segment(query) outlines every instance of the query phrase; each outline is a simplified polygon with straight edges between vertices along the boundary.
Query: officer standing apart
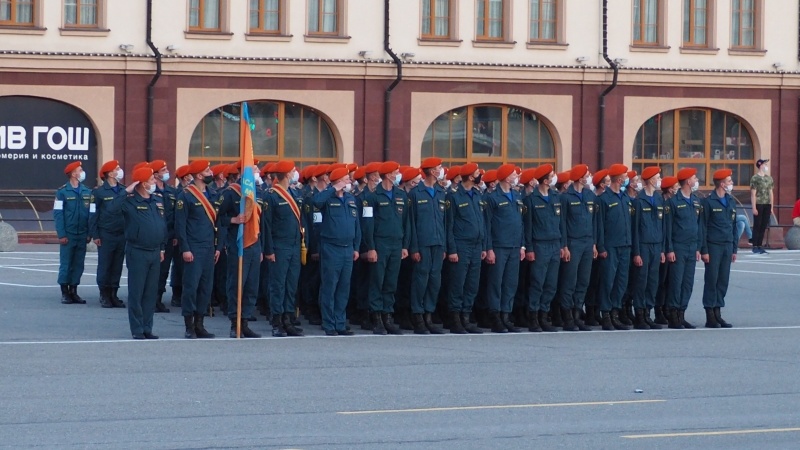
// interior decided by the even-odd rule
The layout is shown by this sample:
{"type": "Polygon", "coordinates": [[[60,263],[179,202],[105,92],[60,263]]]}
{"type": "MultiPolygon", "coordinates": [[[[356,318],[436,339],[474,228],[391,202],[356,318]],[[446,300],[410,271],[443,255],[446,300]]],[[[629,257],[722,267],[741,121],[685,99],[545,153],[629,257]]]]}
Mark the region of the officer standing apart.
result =
{"type": "Polygon", "coordinates": [[[660,169],[656,167],[647,167],[642,172],[641,177],[644,187],[638,194],[634,202],[635,212],[633,229],[632,250],[635,279],[633,285],[633,306],[635,310],[635,318],[634,325],[636,329],[646,330],[662,328],[651,320],[650,312],[655,305],[659,279],[659,266],[665,261],[664,208],[663,199],[659,192],[661,185],[660,169]]]}
{"type": "Polygon", "coordinates": [[[59,250],[59,265],[58,282],[61,288],[61,304],[83,304],[87,303],[76,293],[84,269],[86,246],[90,239],[89,232],[89,215],[95,211],[95,207],[91,200],[91,191],[82,184],[86,175],[81,166],[81,162],[77,161],[66,165],[64,172],[68,178],[68,182],[56,191],[53,212],[55,226],[60,245],[59,250]]]}
{"type": "Polygon", "coordinates": [[[732,173],[731,169],[722,169],[715,172],[713,176],[715,190],[703,200],[703,213],[701,222],[704,229],[702,233],[701,257],[705,265],[705,282],[703,294],[703,303],[706,313],[706,328],[730,328],[733,326],[721,318],[721,308],[725,306],[725,296],[728,290],[731,263],[736,262],[738,237],[736,226],[735,200],[730,194],[733,188],[732,173]]]}
{"type": "Polygon", "coordinates": [[[407,257],[410,238],[404,231],[408,213],[406,193],[395,184],[400,175],[398,163],[391,161],[380,164],[378,172],[382,180],[375,188],[374,192],[366,191],[363,203],[362,216],[363,239],[367,262],[373,265],[369,269],[369,306],[373,329],[373,334],[384,335],[388,333],[398,335],[403,333],[393,320],[397,283],[401,261],[407,257]]]}
{"type": "Polygon", "coordinates": [[[323,219],[320,228],[320,257],[321,285],[319,293],[319,300],[321,307],[323,329],[328,336],[345,335],[354,335],[353,331],[346,327],[346,310],[349,297],[353,262],[359,258],[359,248],[361,241],[359,210],[355,197],[348,192],[352,187],[347,168],[337,168],[330,173],[331,186],[313,197],[314,207],[321,209],[323,219]]]}
{"type": "Polygon", "coordinates": [[[175,225],[184,264],[182,306],[182,313],[185,324],[185,338],[215,338],[214,334],[209,333],[204,327],[204,317],[208,310],[214,279],[214,266],[219,259],[220,250],[217,246],[218,232],[218,220],[217,216],[218,200],[217,194],[208,187],[213,178],[208,160],[196,160],[190,165],[189,172],[195,180],[179,194],[176,204],[176,212],[175,225]]]}
{"type": "Polygon", "coordinates": [[[149,166],[134,170],[132,184],[125,189],[127,195],[119,197],[113,201],[121,211],[124,221],[125,251],[126,265],[128,269],[128,315],[130,328],[133,339],[159,339],[152,332],[155,307],[158,291],[158,281],[160,273],[160,265],[164,258],[167,241],[167,228],[163,198],[155,194],[156,186],[153,171],[149,166]]]}
{"type": "Polygon", "coordinates": [[[96,278],[100,294],[100,305],[105,308],[124,307],[124,303],[117,300],[117,292],[119,288],[125,251],[124,221],[118,210],[119,204],[114,202],[116,198],[126,196],[125,187],[118,182],[125,176],[117,160],[111,160],[103,164],[100,171],[100,177],[104,182],[93,190],[92,197],[94,212],[90,214],[89,223],[89,235],[93,237],[98,249],[98,258],[96,278]]]}

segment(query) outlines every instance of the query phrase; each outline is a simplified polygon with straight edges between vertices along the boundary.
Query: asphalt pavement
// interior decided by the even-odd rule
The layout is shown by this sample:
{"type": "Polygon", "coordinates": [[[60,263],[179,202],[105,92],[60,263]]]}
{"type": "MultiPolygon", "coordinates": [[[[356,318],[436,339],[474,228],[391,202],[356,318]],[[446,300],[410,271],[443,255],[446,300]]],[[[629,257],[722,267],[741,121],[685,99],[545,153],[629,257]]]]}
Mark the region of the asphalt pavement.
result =
{"type": "MultiPolygon", "coordinates": [[[[679,330],[496,335],[374,336],[360,331],[353,337],[324,337],[318,327],[303,326],[310,337],[296,338],[185,340],[179,311],[156,315],[154,332],[163,338],[157,341],[131,341],[125,309],[100,309],[94,278],[96,254],[89,254],[80,292],[88,305],[61,305],[57,282],[58,258],[56,246],[21,246],[18,252],[0,255],[0,448],[119,449],[296,448],[300,449],[423,448],[796,448],[800,432],[800,366],[800,306],[797,301],[800,252],[776,251],[761,257],[744,250],[734,268],[724,316],[735,328],[727,330],[679,330]]],[[[698,267],[694,293],[686,319],[700,326],[704,321],[701,299],[703,271],[698,267]]],[[[229,322],[223,316],[206,319],[207,328],[219,336],[228,336],[229,322]]],[[[268,324],[261,318],[250,327],[268,336],[268,324]]]]}

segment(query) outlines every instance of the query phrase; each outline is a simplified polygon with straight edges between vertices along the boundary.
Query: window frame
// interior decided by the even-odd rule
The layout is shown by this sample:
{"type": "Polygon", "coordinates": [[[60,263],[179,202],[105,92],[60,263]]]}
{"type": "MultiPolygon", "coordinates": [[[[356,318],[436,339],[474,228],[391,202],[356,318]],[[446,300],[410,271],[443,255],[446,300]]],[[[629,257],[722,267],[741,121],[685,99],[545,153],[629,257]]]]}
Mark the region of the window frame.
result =
{"type": "Polygon", "coordinates": [[[442,36],[434,34],[424,34],[423,31],[425,21],[429,22],[430,30],[435,30],[436,25],[435,6],[436,0],[422,0],[420,3],[420,40],[431,41],[441,41],[454,40],[456,35],[455,29],[456,30],[458,22],[458,16],[457,12],[458,4],[458,0],[447,0],[448,4],[448,31],[446,35],[442,36]],[[424,4],[426,1],[431,3],[430,7],[431,15],[427,17],[423,16],[424,4]]]}
{"type": "Polygon", "coordinates": [[[545,1],[549,1],[553,4],[553,8],[555,12],[555,20],[553,21],[555,30],[553,39],[535,38],[531,36],[533,28],[533,9],[532,0],[528,0],[529,7],[528,22],[528,44],[543,45],[564,44],[566,34],[564,29],[565,25],[565,18],[566,8],[565,4],[567,0],[539,0],[539,16],[538,23],[539,23],[540,37],[543,21],[541,18],[542,8],[545,1]]]}
{"type": "Polygon", "coordinates": [[[475,4],[475,43],[486,43],[490,44],[497,43],[516,43],[511,41],[511,27],[512,23],[511,18],[512,1],[508,0],[500,0],[502,5],[501,26],[501,36],[497,37],[493,37],[486,34],[490,28],[491,20],[488,13],[491,0],[477,0],[475,4]],[[479,7],[480,2],[484,4],[484,11],[487,11],[487,14],[483,20],[484,32],[483,36],[478,34],[479,24],[480,19],[478,15],[479,7]]]}
{"type": "Polygon", "coordinates": [[[706,21],[705,25],[706,35],[706,44],[698,44],[694,42],[695,19],[695,2],[698,0],[684,0],[684,8],[682,15],[686,14],[686,5],[688,5],[689,11],[689,19],[688,24],[689,40],[685,40],[686,27],[686,18],[682,16],[682,24],[683,28],[681,37],[682,41],[682,48],[687,49],[716,49],[716,0],[706,0],[706,21]]]}
{"type": "Polygon", "coordinates": [[[322,28],[324,17],[324,13],[323,2],[326,0],[306,0],[306,38],[321,38],[323,39],[338,38],[346,36],[346,2],[343,0],[335,0],[336,10],[336,30],[332,32],[318,31],[311,31],[309,26],[310,2],[315,1],[319,5],[318,9],[317,26],[318,30],[322,28]]]}
{"type": "Polygon", "coordinates": [[[286,0],[278,0],[278,30],[266,30],[263,28],[264,10],[265,0],[257,0],[259,4],[258,11],[258,19],[259,25],[256,29],[252,27],[250,21],[250,15],[253,11],[248,2],[247,30],[248,30],[247,35],[259,36],[288,36],[287,26],[288,28],[288,14],[289,2],[286,0]]]}
{"type": "Polygon", "coordinates": [[[104,14],[105,10],[105,0],[95,0],[95,24],[80,24],[82,2],[87,0],[75,0],[76,15],[75,15],[77,24],[68,24],[66,10],[68,0],[63,0],[63,18],[62,29],[67,30],[93,30],[105,28],[104,14]]]}
{"type": "MultiPolygon", "coordinates": [[[[764,0],[753,0],[753,46],[741,45],[742,31],[743,29],[740,23],[739,44],[735,44],[734,24],[734,20],[737,10],[734,8],[736,0],[731,0],[731,19],[730,23],[731,31],[729,52],[733,54],[737,52],[748,53],[765,53],[763,36],[764,30],[764,0]]],[[[738,0],[742,5],[745,0],[738,0]]],[[[740,12],[739,16],[741,22],[742,14],[740,12]]],[[[743,8],[737,11],[743,11],[743,8]]]]}
{"type": "Polygon", "coordinates": [[[219,14],[218,25],[216,28],[207,28],[203,26],[204,2],[209,1],[210,0],[198,0],[198,26],[191,26],[191,4],[192,0],[187,0],[187,33],[200,34],[222,34],[228,32],[228,14],[229,0],[218,0],[218,16],[219,14]]]}
{"type": "Polygon", "coordinates": [[[631,32],[631,48],[650,49],[669,49],[666,45],[666,32],[667,0],[651,0],[656,2],[656,38],[655,42],[650,42],[643,40],[635,40],[636,28],[635,6],[638,1],[640,6],[639,31],[641,37],[645,37],[647,29],[644,20],[646,13],[646,9],[643,4],[650,0],[632,0],[631,7],[632,18],[631,23],[632,27],[631,32]]]}
{"type": "Polygon", "coordinates": [[[11,12],[11,20],[0,20],[0,28],[12,28],[29,29],[41,27],[40,16],[41,18],[41,6],[42,0],[7,0],[10,2],[11,12]],[[21,1],[25,3],[30,3],[31,7],[31,22],[26,22],[22,23],[16,20],[17,8],[18,5],[21,1]]]}

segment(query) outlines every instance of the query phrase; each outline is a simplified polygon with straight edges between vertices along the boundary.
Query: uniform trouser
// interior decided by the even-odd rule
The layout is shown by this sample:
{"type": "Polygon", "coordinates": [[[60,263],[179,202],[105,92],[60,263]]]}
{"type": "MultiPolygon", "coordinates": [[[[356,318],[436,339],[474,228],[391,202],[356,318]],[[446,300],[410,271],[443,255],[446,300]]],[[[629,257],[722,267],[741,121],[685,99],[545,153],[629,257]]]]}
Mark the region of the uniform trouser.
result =
{"type": "Polygon", "coordinates": [[[439,292],[441,285],[441,275],[443,264],[444,246],[426,246],[419,249],[421,260],[414,264],[412,276],[411,291],[410,301],[412,313],[431,313],[435,311],[439,292]]]}
{"type": "Polygon", "coordinates": [[[705,281],[703,295],[703,306],[706,308],[725,307],[725,296],[729,285],[730,271],[733,251],[731,243],[719,244],[708,242],[709,263],[705,264],[705,281]]]}
{"type": "Polygon", "coordinates": [[[265,259],[260,263],[259,278],[258,299],[259,307],[266,308],[269,304],[269,268],[271,263],[266,259],[265,259]]]}
{"type": "Polygon", "coordinates": [[[771,211],[771,204],[757,204],[756,207],[758,215],[754,216],[753,235],[753,247],[761,247],[765,232],[770,223],[771,211]]]}
{"type": "Polygon", "coordinates": [[[67,244],[61,244],[59,247],[59,263],[58,283],[61,285],[79,285],[84,269],[87,240],[87,235],[67,235],[68,240],[67,244]]]}
{"type": "Polygon", "coordinates": [[[591,268],[589,281],[589,285],[586,292],[585,303],[586,306],[599,307],[599,297],[598,295],[600,283],[600,268],[603,260],[599,258],[593,261],[591,268]]]}
{"type": "Polygon", "coordinates": [[[122,271],[123,262],[126,255],[126,242],[123,235],[112,237],[100,236],[101,244],[98,248],[98,261],[96,278],[98,287],[119,288],[122,271]]]}
{"type": "Polygon", "coordinates": [[[166,290],[166,282],[170,272],[170,268],[176,264],[175,261],[181,258],[180,252],[178,247],[172,245],[171,239],[166,246],[164,259],[160,265],[160,269],[158,285],[158,293],[163,294],[166,290]]]}
{"type": "Polygon", "coordinates": [[[319,297],[322,315],[322,328],[327,331],[344,331],[346,326],[346,309],[349,297],[354,251],[352,246],[342,246],[324,242],[320,244],[321,249],[320,258],[321,283],[319,297]]]}
{"type": "Polygon", "coordinates": [[[269,301],[271,314],[295,313],[296,298],[301,264],[300,263],[300,246],[292,248],[274,248],[275,262],[270,262],[269,271],[269,301]]]}
{"type": "Polygon", "coordinates": [[[487,264],[485,260],[481,263],[480,274],[480,278],[478,288],[478,295],[473,306],[473,309],[479,309],[484,310],[488,309],[488,274],[490,265],[487,264]]]}
{"type": "Polygon", "coordinates": [[[217,303],[215,304],[221,304],[221,302],[226,301],[227,279],[228,265],[227,250],[222,250],[218,261],[214,268],[213,279],[212,297],[217,303]]]}
{"type": "Polygon", "coordinates": [[[182,315],[186,317],[196,314],[205,314],[208,309],[213,286],[214,268],[214,261],[215,247],[204,247],[192,248],[193,261],[190,263],[184,261],[183,266],[184,267],[182,284],[183,288],[181,305],[182,309],[182,315]]]}
{"type": "Polygon", "coordinates": [[[525,260],[520,261],[518,273],[519,271],[518,283],[514,298],[514,307],[518,309],[518,307],[527,309],[529,301],[530,277],[531,270],[529,261],[525,260]]]}
{"type": "Polygon", "coordinates": [[[600,310],[605,312],[622,308],[622,298],[627,287],[630,264],[630,256],[631,250],[630,246],[623,246],[619,247],[611,247],[607,249],[608,256],[601,263],[600,267],[599,296],[600,310]]]}
{"type": "Polygon", "coordinates": [[[582,308],[589,284],[593,259],[593,249],[594,245],[591,238],[587,239],[578,239],[570,241],[568,245],[570,252],[570,261],[562,264],[559,280],[559,289],[561,293],[561,307],[569,309],[582,308]]]}
{"type": "Polygon", "coordinates": [[[456,241],[457,248],[458,262],[451,264],[449,278],[449,282],[446,288],[448,295],[448,307],[451,312],[470,313],[476,298],[480,279],[482,243],[480,242],[456,241]]]}
{"type": "MultiPolygon", "coordinates": [[[[247,318],[252,317],[258,292],[260,266],[261,258],[261,247],[257,244],[243,249],[242,264],[242,288],[241,301],[242,307],[241,318],[247,318]]],[[[239,283],[239,262],[238,249],[231,250],[229,246],[227,261],[227,314],[229,318],[233,319],[237,318],[237,310],[239,283]]]]}
{"type": "Polygon", "coordinates": [[[157,295],[161,261],[160,256],[160,249],[145,250],[128,246],[125,251],[126,264],[128,271],[128,304],[127,308],[130,328],[132,334],[148,333],[152,332],[154,314],[157,295]]]}
{"type": "Polygon", "coordinates": [[[414,264],[410,257],[405,259],[401,260],[398,278],[396,297],[396,309],[405,308],[410,308],[411,283],[414,264]]]}
{"type": "Polygon", "coordinates": [[[640,256],[644,265],[636,268],[636,279],[634,284],[633,301],[633,307],[642,309],[646,308],[650,309],[654,307],[656,303],[656,296],[659,280],[659,268],[661,264],[661,257],[663,245],[659,243],[640,243],[640,256]]]}
{"type": "Polygon", "coordinates": [[[174,255],[173,262],[170,275],[170,286],[173,288],[177,287],[181,288],[183,284],[184,261],[183,260],[182,253],[180,250],[180,246],[173,246],[174,255]]]}
{"type": "Polygon", "coordinates": [[[374,313],[394,313],[395,295],[401,260],[402,241],[398,239],[382,243],[376,245],[377,258],[377,262],[372,264],[369,270],[370,274],[369,293],[369,310],[374,313]]]}
{"type": "Polygon", "coordinates": [[[313,305],[320,306],[319,296],[320,292],[320,285],[321,261],[312,261],[308,258],[306,265],[302,265],[300,270],[302,282],[299,288],[301,292],[302,303],[301,306],[304,310],[304,313],[308,313],[308,308],[313,305]]]}
{"type": "Polygon", "coordinates": [[[688,246],[682,246],[676,245],[674,249],[676,260],[671,265],[669,269],[668,282],[669,290],[667,296],[667,305],[671,308],[685,310],[688,306],[693,290],[695,272],[697,259],[696,258],[696,251],[688,246]]]}
{"type": "Polygon", "coordinates": [[[560,267],[560,241],[537,241],[533,243],[531,251],[535,253],[535,260],[530,263],[530,284],[528,300],[528,309],[531,311],[539,311],[548,312],[552,301],[555,296],[558,284],[558,275],[560,267]]]}
{"type": "Polygon", "coordinates": [[[515,293],[518,285],[518,279],[520,259],[520,250],[518,246],[512,248],[494,248],[495,258],[495,264],[488,265],[487,278],[487,297],[489,310],[493,312],[512,313],[515,293]]]}
{"type": "Polygon", "coordinates": [[[371,271],[374,265],[366,260],[366,252],[364,252],[359,260],[354,263],[358,267],[355,271],[356,294],[355,292],[356,302],[356,306],[358,310],[367,311],[370,307],[370,289],[371,271]]]}
{"type": "Polygon", "coordinates": [[[667,293],[669,289],[668,277],[671,265],[668,261],[664,263],[660,264],[659,271],[659,283],[655,303],[657,307],[661,307],[666,305],[667,293]]]}

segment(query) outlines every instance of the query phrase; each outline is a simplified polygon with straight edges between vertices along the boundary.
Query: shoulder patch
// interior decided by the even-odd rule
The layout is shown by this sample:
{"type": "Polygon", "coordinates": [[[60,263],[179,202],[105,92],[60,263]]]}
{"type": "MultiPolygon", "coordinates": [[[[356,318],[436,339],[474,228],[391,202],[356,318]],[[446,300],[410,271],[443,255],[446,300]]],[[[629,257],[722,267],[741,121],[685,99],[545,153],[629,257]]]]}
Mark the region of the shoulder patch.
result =
{"type": "Polygon", "coordinates": [[[183,200],[178,200],[176,204],[176,209],[180,210],[183,209],[184,204],[183,200]]]}

